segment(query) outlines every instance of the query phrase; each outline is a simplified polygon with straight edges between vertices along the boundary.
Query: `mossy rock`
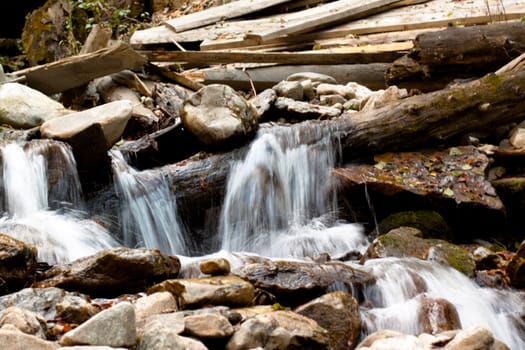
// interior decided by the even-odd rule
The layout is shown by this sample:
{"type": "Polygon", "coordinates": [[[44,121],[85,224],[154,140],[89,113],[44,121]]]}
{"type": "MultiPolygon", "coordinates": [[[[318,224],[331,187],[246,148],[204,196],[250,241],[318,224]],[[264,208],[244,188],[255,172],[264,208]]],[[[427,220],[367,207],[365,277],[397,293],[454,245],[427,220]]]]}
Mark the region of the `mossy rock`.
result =
{"type": "Polygon", "coordinates": [[[418,211],[405,211],[391,214],[380,222],[378,226],[379,233],[385,233],[397,228],[404,226],[411,227],[419,229],[425,238],[431,238],[452,239],[452,234],[451,229],[440,214],[434,211],[424,210],[420,210],[418,211]]]}
{"type": "Polygon", "coordinates": [[[425,260],[431,260],[446,264],[470,277],[474,276],[475,265],[475,261],[472,255],[466,250],[458,246],[441,239],[427,239],[423,238],[420,229],[409,227],[401,227],[390,231],[386,234],[378,237],[374,241],[369,247],[362,261],[375,258],[394,257],[413,257],[425,260]]]}
{"type": "Polygon", "coordinates": [[[68,31],[68,21],[69,15],[72,10],[70,1],[66,0],[48,0],[44,5],[30,14],[26,20],[22,34],[22,44],[28,61],[30,65],[36,65],[51,62],[68,56],[74,53],[73,44],[71,41],[71,32],[68,31]]]}

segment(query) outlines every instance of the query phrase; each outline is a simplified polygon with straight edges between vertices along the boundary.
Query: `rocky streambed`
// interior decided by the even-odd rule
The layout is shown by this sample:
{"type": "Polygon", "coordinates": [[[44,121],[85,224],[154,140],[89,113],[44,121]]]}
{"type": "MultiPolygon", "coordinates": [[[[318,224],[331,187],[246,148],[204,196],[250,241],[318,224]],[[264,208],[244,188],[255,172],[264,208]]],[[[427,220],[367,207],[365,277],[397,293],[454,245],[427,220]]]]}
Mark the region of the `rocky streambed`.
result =
{"type": "Polygon", "coordinates": [[[525,345],[524,277],[525,247],[521,242],[523,127],[516,122],[523,118],[523,68],[519,66],[430,94],[418,95],[393,87],[376,93],[356,84],[338,84],[330,77],[304,73],[250,98],[224,85],[211,85],[193,93],[165,83],[149,82],[156,94],[139,99],[137,92],[128,88],[124,99],[120,88],[139,77],[130,71],[108,78],[112,89],[95,88],[108,102],[82,111],[71,111],[47,96],[18,83],[8,82],[0,86],[2,121],[8,125],[2,150],[3,210],[1,244],[0,338],[7,349],[25,348],[36,349],[208,349],[522,349],[525,345]],[[113,190],[113,178],[129,177],[113,190]],[[82,192],[91,199],[88,205],[82,201],[82,192]],[[169,239],[178,234],[182,243],[169,239]]]}

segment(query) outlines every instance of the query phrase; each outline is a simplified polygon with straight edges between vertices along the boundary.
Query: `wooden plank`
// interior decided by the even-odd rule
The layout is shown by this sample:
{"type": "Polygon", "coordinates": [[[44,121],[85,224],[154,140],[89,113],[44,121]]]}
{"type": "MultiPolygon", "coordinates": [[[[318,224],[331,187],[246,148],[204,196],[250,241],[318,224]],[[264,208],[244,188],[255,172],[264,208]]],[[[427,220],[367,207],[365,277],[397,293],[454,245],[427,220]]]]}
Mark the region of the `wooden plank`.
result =
{"type": "Polygon", "coordinates": [[[407,51],[412,48],[412,42],[406,42],[402,43],[398,43],[365,47],[353,47],[337,49],[307,51],[297,52],[262,52],[240,51],[151,51],[142,53],[148,57],[150,61],[159,62],[188,62],[205,65],[235,63],[259,63],[296,64],[358,64],[378,62],[391,62],[400,57],[407,51]]]}
{"type": "MultiPolygon", "coordinates": [[[[417,4],[391,10],[385,13],[374,15],[364,19],[357,20],[325,30],[312,33],[297,34],[269,41],[267,43],[284,43],[290,41],[301,41],[306,42],[334,38],[343,38],[349,35],[364,35],[397,31],[413,30],[431,28],[442,28],[453,25],[470,25],[518,19],[525,16],[525,2],[521,0],[476,0],[468,1],[442,0],[432,0],[423,4],[417,4]]],[[[271,21],[276,19],[269,19],[266,23],[260,20],[249,22],[228,22],[229,32],[224,31],[214,37],[209,31],[205,40],[201,45],[201,50],[211,49],[216,50],[255,45],[256,39],[247,39],[242,36],[243,30],[248,31],[243,25],[244,23],[254,31],[264,31],[272,27],[271,21]]]]}
{"type": "Polygon", "coordinates": [[[90,53],[70,57],[44,65],[36,66],[14,72],[13,75],[17,77],[25,76],[27,85],[46,94],[52,94],[68,90],[86,84],[95,78],[127,69],[136,69],[142,67],[146,62],[146,58],[135,51],[127,44],[121,43],[112,47],[106,48],[90,53]]]}
{"type": "Polygon", "coordinates": [[[525,15],[525,2],[521,0],[484,0],[468,1],[442,0],[434,0],[428,3],[392,10],[387,13],[375,15],[367,18],[341,25],[324,32],[325,37],[331,36],[338,37],[351,34],[356,35],[428,28],[485,24],[493,22],[519,19],[525,15]]]}
{"type": "Polygon", "coordinates": [[[177,18],[165,21],[164,24],[169,27],[175,32],[179,32],[195,28],[206,26],[206,25],[256,12],[273,6],[291,1],[292,0],[267,0],[263,1],[257,0],[240,0],[217,6],[198,12],[193,13],[177,18]]]}
{"type": "Polygon", "coordinates": [[[366,3],[360,0],[340,0],[335,2],[298,12],[301,17],[296,17],[291,21],[282,23],[278,28],[262,32],[251,32],[246,35],[247,38],[256,38],[260,43],[283,36],[303,32],[307,32],[338,23],[342,21],[365,16],[382,11],[388,6],[400,0],[377,0],[366,3]]]}

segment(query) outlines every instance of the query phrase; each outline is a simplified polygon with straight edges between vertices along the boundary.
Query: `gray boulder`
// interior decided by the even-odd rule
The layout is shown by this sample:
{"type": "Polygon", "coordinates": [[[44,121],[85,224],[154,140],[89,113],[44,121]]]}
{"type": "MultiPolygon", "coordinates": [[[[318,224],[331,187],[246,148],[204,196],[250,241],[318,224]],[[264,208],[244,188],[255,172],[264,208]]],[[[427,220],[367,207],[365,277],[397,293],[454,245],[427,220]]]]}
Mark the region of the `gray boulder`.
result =
{"type": "Polygon", "coordinates": [[[182,107],[181,118],[183,125],[202,142],[208,145],[223,144],[229,141],[234,141],[243,139],[255,132],[258,127],[258,114],[254,107],[244,98],[229,86],[216,84],[212,84],[201,89],[195,93],[188,99],[184,103],[182,107]]]}
{"type": "Polygon", "coordinates": [[[71,113],[71,111],[66,109],[63,105],[44,94],[39,91],[18,83],[5,83],[0,85],[0,124],[6,124],[16,128],[28,129],[39,126],[46,121],[71,113]]]}

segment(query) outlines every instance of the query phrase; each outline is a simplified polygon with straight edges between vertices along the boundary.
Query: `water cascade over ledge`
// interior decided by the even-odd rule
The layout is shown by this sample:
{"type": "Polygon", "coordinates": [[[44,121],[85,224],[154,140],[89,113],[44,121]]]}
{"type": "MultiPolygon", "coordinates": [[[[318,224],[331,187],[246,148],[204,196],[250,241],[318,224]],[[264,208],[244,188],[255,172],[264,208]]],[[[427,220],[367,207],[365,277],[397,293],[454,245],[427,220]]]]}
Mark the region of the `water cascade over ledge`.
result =
{"type": "Polygon", "coordinates": [[[167,177],[160,173],[152,170],[140,172],[129,166],[120,152],[113,149],[110,153],[112,162],[115,186],[122,198],[120,218],[122,232],[125,246],[136,247],[157,248],[167,254],[187,254],[188,246],[185,240],[184,233],[178,217],[176,200],[170,189],[167,177]]]}
{"type": "Polygon", "coordinates": [[[1,146],[4,202],[4,213],[0,221],[0,231],[6,233],[15,238],[35,245],[38,249],[38,256],[40,260],[50,263],[68,262],[84,256],[90,255],[109,247],[117,245],[117,243],[102,226],[89,219],[81,206],[81,188],[74,159],[70,149],[66,144],[56,141],[43,140],[29,142],[22,144],[13,143],[1,146]]]}
{"type": "MultiPolygon", "coordinates": [[[[333,167],[335,154],[331,139],[320,136],[312,138],[319,140],[311,144],[302,144],[303,129],[279,125],[267,130],[261,130],[258,136],[251,146],[244,160],[236,162],[231,169],[221,216],[220,235],[223,249],[229,251],[247,251],[273,257],[305,257],[327,252],[334,255],[343,254],[365,242],[359,225],[336,223],[336,198],[330,178],[330,172],[333,167]]],[[[312,133],[320,132],[315,127],[308,131],[312,133]]]]}

